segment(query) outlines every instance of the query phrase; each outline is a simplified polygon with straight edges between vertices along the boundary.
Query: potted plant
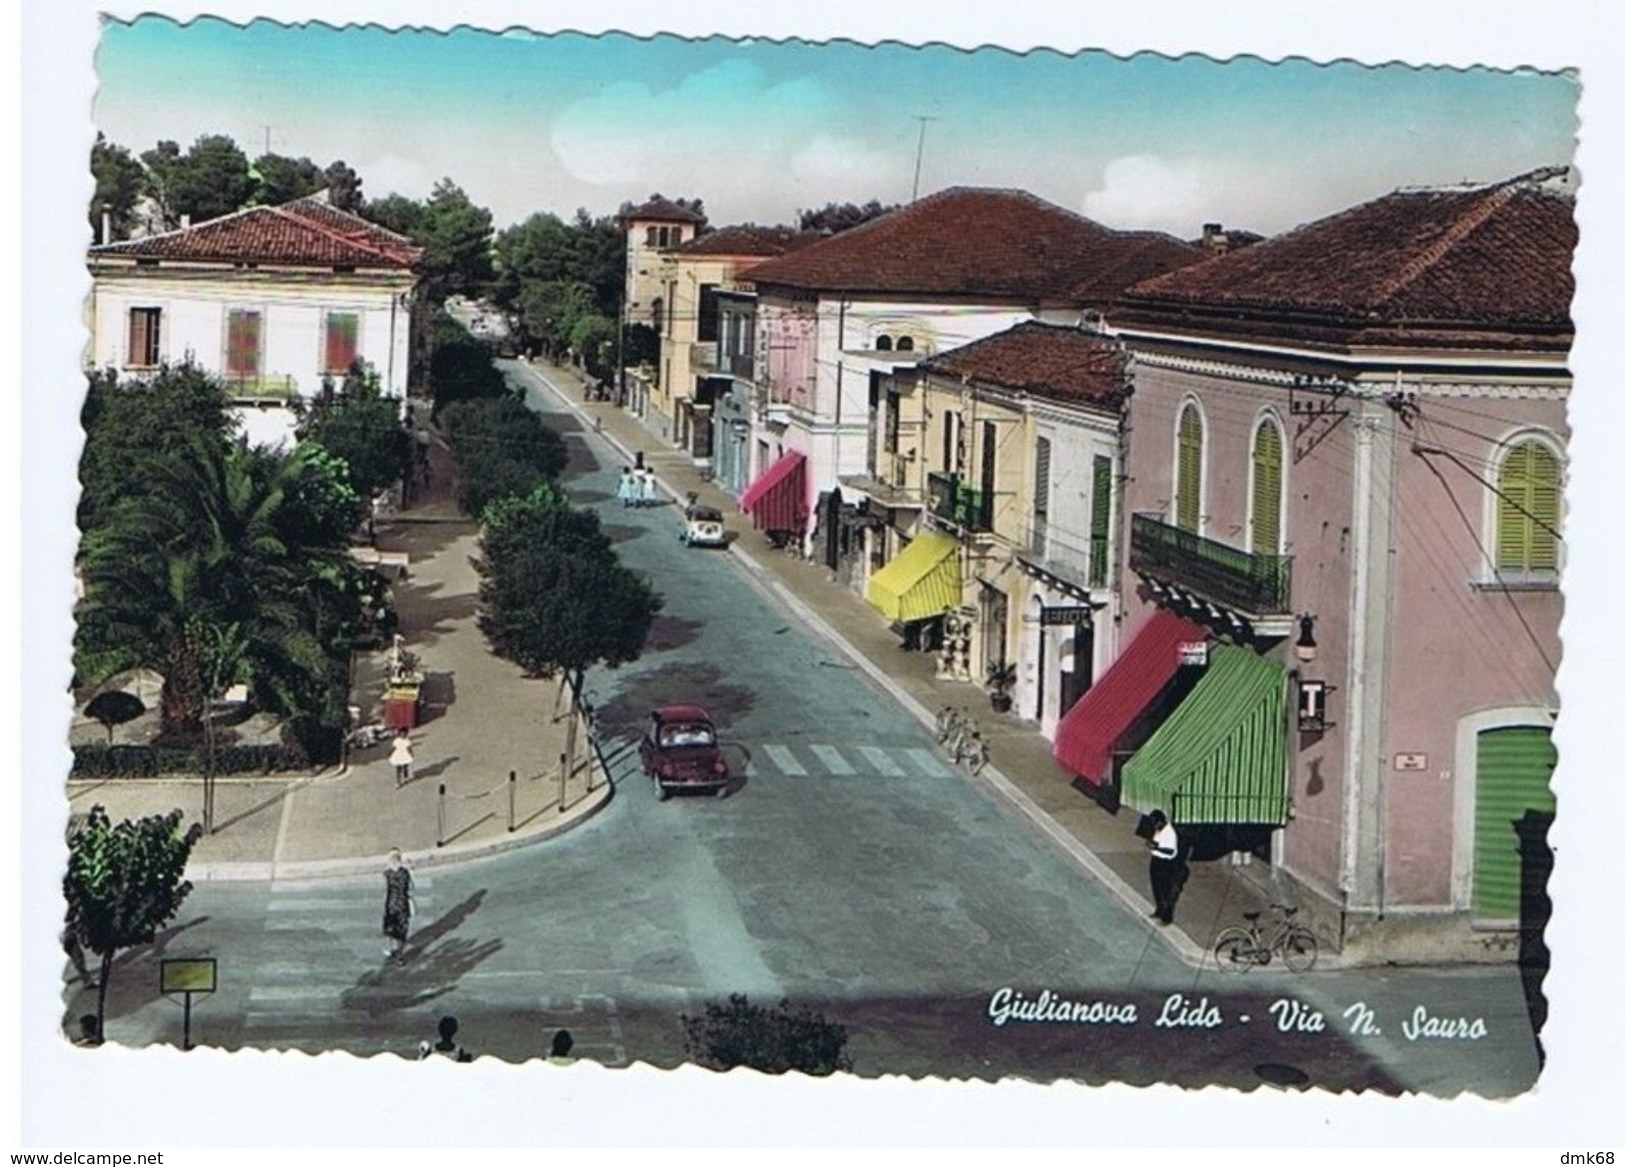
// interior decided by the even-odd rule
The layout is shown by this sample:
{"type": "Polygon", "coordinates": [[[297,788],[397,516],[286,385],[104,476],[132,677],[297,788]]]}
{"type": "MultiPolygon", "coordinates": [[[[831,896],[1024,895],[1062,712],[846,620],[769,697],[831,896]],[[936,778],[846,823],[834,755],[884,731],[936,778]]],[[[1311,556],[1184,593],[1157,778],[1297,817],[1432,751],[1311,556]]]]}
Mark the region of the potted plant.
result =
{"type": "Polygon", "coordinates": [[[1017,679],[1016,665],[1005,662],[999,662],[990,667],[987,679],[991,705],[995,712],[1006,713],[1012,708],[1013,700],[1010,691],[1017,679]]]}

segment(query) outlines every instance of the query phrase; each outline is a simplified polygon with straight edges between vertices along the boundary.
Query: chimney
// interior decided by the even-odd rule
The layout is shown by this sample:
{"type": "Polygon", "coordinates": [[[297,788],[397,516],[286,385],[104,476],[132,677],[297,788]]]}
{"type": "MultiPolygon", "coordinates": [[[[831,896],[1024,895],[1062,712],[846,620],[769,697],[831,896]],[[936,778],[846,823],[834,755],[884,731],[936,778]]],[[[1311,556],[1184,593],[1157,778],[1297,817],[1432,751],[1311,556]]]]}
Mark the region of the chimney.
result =
{"type": "Polygon", "coordinates": [[[181,229],[188,229],[191,224],[191,217],[189,213],[183,213],[180,217],[180,225],[181,229]]]}
{"type": "Polygon", "coordinates": [[[109,211],[104,210],[101,216],[101,234],[100,243],[105,244],[111,242],[111,215],[109,211]]]}

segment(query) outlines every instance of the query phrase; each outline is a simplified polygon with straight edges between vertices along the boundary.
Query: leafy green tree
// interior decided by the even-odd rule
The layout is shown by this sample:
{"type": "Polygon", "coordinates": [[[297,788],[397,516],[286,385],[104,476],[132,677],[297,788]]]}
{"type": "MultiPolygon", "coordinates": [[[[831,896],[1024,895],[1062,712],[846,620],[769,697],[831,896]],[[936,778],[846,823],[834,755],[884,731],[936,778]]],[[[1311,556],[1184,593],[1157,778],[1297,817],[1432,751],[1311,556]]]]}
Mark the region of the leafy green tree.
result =
{"type": "Polygon", "coordinates": [[[826,231],[832,234],[841,232],[898,209],[898,204],[883,204],[872,198],[866,204],[842,203],[830,202],[819,208],[799,210],[799,228],[804,231],[826,231]]]}
{"type": "Polygon", "coordinates": [[[355,170],[342,160],[335,160],[324,170],[323,177],[330,204],[337,209],[356,214],[361,213],[364,201],[361,193],[362,179],[355,170]]]}
{"type": "Polygon", "coordinates": [[[91,151],[91,171],[96,183],[89,209],[89,219],[94,239],[103,243],[127,238],[133,224],[135,208],[147,185],[147,174],[141,164],[127,148],[110,142],[99,131],[91,151]],[[109,217],[110,238],[102,239],[103,213],[109,217]]]}
{"type": "Polygon", "coordinates": [[[660,336],[651,326],[641,323],[628,323],[623,330],[621,363],[626,367],[633,367],[644,364],[653,364],[658,361],[660,350],[660,336]]]}
{"type": "Polygon", "coordinates": [[[80,421],[85,434],[79,469],[82,492],[79,507],[80,530],[88,530],[101,525],[110,506],[142,490],[155,476],[157,467],[187,457],[197,441],[205,439],[223,445],[236,426],[223,387],[217,379],[190,362],[162,368],[150,378],[120,382],[112,370],[91,374],[80,421]]]}
{"type": "Polygon", "coordinates": [[[152,182],[152,190],[164,212],[166,222],[172,227],[178,226],[185,216],[194,224],[237,211],[251,202],[257,186],[246,155],[228,135],[202,135],[183,155],[174,141],[162,141],[142,156],[152,182]]]}
{"type": "Polygon", "coordinates": [[[774,1010],[752,1004],[744,994],[731,994],[726,1004],[708,1003],[699,1017],[683,1015],[681,1020],[690,1057],[699,1064],[724,1071],[741,1065],[774,1075],[797,1071],[818,1077],[853,1069],[845,1050],[848,1036],[844,1027],[806,1009],[792,1009],[788,1000],[782,1000],[774,1010]]]}
{"type": "Polygon", "coordinates": [[[507,396],[457,402],[447,407],[441,418],[457,468],[460,485],[459,505],[468,515],[481,516],[494,501],[508,497],[528,495],[539,485],[557,478],[567,463],[568,455],[561,438],[518,398],[507,396]]]}
{"type": "Polygon", "coordinates": [[[589,374],[598,379],[611,379],[615,373],[616,351],[616,325],[614,321],[595,314],[579,318],[571,330],[570,341],[571,349],[579,355],[589,374]]]}
{"type": "Polygon", "coordinates": [[[68,867],[64,882],[67,933],[84,949],[100,958],[97,992],[97,1036],[104,1033],[107,992],[116,954],[127,948],[152,942],[158,931],[174,918],[193,887],[183,876],[192,849],[202,833],[197,823],[182,832],[180,811],[112,824],[103,806],[93,806],[84,825],[70,834],[68,867]]]}
{"type": "Polygon", "coordinates": [[[418,240],[425,218],[425,208],[423,203],[398,194],[392,194],[380,199],[366,201],[359,213],[372,222],[389,230],[418,240]]]}
{"type": "MultiPolygon", "coordinates": [[[[495,653],[535,676],[557,677],[570,694],[573,712],[578,710],[586,668],[600,664],[613,668],[639,658],[662,601],[647,582],[620,563],[594,512],[574,509],[557,489],[545,484],[526,496],[496,500],[484,510],[480,554],[473,562],[480,579],[478,624],[495,653]]],[[[566,745],[567,765],[573,769],[577,718],[570,717],[566,745]]]]}
{"type": "Polygon", "coordinates": [[[383,394],[377,372],[358,362],[337,387],[325,382],[321,393],[312,402],[300,430],[301,441],[315,443],[343,460],[347,466],[349,483],[363,504],[403,477],[411,455],[411,439],[401,422],[399,400],[383,394]]]}
{"type": "Polygon", "coordinates": [[[360,623],[359,570],[347,554],[344,525],[333,517],[344,505],[343,486],[332,483],[332,459],[316,446],[284,455],[198,437],[183,455],[152,466],[152,482],[108,509],[101,524],[84,532],[79,568],[85,594],[76,612],[75,666],[82,681],[94,685],[127,668],[148,667],[164,675],[159,721],[166,736],[196,738],[211,697],[209,628],[237,624],[247,645],[239,672],[221,680],[249,682],[260,704],[295,720],[342,725],[344,662],[341,646],[360,623]]]}
{"type": "Polygon", "coordinates": [[[308,157],[295,158],[267,152],[253,162],[253,173],[258,177],[257,201],[264,205],[278,205],[313,194],[325,187],[324,172],[308,157]]]}
{"type": "Polygon", "coordinates": [[[463,190],[448,177],[438,182],[425,206],[422,221],[411,237],[425,249],[423,264],[425,297],[436,303],[442,303],[450,295],[483,293],[494,277],[491,254],[492,238],[492,218],[489,210],[474,205],[463,190]]]}
{"type": "Polygon", "coordinates": [[[570,346],[572,333],[578,321],[594,313],[593,290],[585,284],[571,280],[527,280],[522,284],[517,303],[519,324],[525,340],[538,342],[549,355],[556,355],[570,346]]]}
{"type": "Polygon", "coordinates": [[[512,390],[502,373],[496,368],[489,350],[443,312],[436,312],[425,332],[431,353],[428,364],[429,380],[436,414],[454,402],[512,395],[512,390]]]}

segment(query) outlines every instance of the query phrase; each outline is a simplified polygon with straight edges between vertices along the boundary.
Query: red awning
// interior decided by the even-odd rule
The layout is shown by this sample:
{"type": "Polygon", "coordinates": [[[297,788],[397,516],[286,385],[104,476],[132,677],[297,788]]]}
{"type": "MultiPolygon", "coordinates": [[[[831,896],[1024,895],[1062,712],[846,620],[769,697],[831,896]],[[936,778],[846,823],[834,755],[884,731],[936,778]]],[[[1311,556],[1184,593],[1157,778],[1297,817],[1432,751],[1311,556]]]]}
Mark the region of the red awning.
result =
{"type": "Polygon", "coordinates": [[[800,532],[805,526],[809,512],[806,496],[805,456],[800,452],[790,451],[781,457],[749,486],[740,498],[741,509],[750,514],[756,529],[800,532]]]}
{"type": "Polygon", "coordinates": [[[1099,785],[1111,776],[1112,750],[1117,740],[1178,669],[1180,644],[1205,641],[1205,629],[1166,610],[1158,610],[1103,675],[1065,714],[1057,727],[1053,755],[1057,761],[1092,784],[1099,785]]]}

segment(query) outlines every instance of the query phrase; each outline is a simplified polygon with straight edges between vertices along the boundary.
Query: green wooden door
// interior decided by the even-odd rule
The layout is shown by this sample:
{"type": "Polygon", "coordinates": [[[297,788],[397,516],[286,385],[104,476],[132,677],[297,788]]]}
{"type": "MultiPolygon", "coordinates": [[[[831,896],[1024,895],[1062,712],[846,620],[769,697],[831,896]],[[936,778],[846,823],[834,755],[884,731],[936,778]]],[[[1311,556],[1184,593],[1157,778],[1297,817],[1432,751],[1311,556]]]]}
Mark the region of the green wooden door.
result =
{"type": "Polygon", "coordinates": [[[1253,458],[1253,481],[1252,550],[1254,554],[1272,556],[1280,554],[1282,479],[1282,444],[1280,432],[1271,420],[1265,419],[1256,430],[1253,458]]]}
{"type": "Polygon", "coordinates": [[[1201,416],[1194,405],[1187,405],[1181,414],[1178,432],[1176,473],[1175,524],[1186,531],[1196,532],[1199,528],[1201,501],[1201,476],[1203,456],[1203,428],[1201,416]]]}
{"type": "Polygon", "coordinates": [[[1473,884],[1473,914],[1482,921],[1515,921],[1519,918],[1522,868],[1516,824],[1528,815],[1550,815],[1556,808],[1549,781],[1556,759],[1549,728],[1511,727],[1482,731],[1478,737],[1473,884]]]}

